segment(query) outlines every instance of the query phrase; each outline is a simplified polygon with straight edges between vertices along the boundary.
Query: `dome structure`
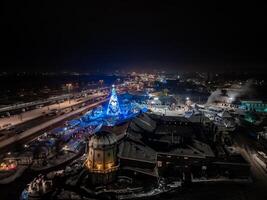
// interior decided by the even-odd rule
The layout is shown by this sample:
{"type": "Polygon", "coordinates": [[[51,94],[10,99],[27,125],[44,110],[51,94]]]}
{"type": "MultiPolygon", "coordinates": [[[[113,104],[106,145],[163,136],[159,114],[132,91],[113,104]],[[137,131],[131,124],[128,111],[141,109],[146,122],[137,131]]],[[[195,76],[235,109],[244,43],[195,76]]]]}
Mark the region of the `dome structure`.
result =
{"type": "Polygon", "coordinates": [[[98,149],[104,148],[108,148],[116,144],[117,141],[116,136],[115,134],[105,131],[103,131],[98,133],[91,138],[89,142],[89,148],[98,149]]]}
{"type": "Polygon", "coordinates": [[[96,133],[89,141],[88,147],[89,149],[86,162],[85,165],[86,167],[90,173],[92,183],[96,185],[97,184],[105,184],[111,182],[115,179],[115,175],[117,170],[119,166],[117,160],[117,142],[116,135],[110,132],[105,131],[101,131],[101,132],[96,133]]]}

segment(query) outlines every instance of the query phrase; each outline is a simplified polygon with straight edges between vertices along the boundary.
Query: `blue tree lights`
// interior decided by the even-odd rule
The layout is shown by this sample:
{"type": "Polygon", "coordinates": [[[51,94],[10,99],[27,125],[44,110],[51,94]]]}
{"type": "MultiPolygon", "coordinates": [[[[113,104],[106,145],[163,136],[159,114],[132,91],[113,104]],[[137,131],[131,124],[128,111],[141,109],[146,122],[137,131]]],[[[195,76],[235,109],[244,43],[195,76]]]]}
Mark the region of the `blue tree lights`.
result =
{"type": "Polygon", "coordinates": [[[116,92],[115,86],[113,84],[112,86],[112,90],[110,99],[108,105],[107,109],[107,113],[105,113],[109,116],[119,116],[121,114],[121,110],[119,104],[118,98],[116,92]]]}
{"type": "Polygon", "coordinates": [[[87,126],[91,125],[96,126],[100,125],[113,126],[126,120],[133,118],[141,113],[146,112],[147,112],[147,109],[145,105],[141,105],[134,100],[131,99],[131,95],[127,95],[123,94],[118,97],[116,91],[115,87],[113,84],[112,88],[108,103],[100,106],[88,112],[83,116],[81,118],[81,126],[87,126]]]}

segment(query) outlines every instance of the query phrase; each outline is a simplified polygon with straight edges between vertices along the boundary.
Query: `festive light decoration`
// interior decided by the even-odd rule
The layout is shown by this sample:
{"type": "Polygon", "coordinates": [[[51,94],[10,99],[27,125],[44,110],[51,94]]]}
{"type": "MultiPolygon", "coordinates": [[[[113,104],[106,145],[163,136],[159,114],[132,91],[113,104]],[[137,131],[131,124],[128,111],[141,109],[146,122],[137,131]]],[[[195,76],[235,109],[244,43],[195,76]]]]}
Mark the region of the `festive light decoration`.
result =
{"type": "Polygon", "coordinates": [[[111,95],[107,109],[107,113],[106,114],[110,116],[119,116],[121,114],[121,110],[119,104],[118,98],[116,92],[115,86],[113,84],[112,86],[112,90],[111,95]]]}
{"type": "Polygon", "coordinates": [[[131,95],[120,95],[118,98],[116,91],[115,86],[113,85],[108,103],[100,106],[88,112],[81,118],[80,123],[84,127],[89,125],[96,126],[102,125],[109,126],[114,126],[114,125],[126,120],[132,118],[141,113],[147,112],[147,109],[145,105],[141,105],[133,100],[131,99],[131,95]]]}

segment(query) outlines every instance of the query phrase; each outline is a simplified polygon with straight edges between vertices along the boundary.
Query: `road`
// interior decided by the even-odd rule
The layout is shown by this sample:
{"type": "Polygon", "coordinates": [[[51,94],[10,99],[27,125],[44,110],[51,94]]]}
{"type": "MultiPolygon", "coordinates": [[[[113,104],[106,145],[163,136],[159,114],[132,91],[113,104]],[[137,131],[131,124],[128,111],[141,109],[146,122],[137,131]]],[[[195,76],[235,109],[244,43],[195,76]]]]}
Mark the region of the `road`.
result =
{"type": "Polygon", "coordinates": [[[250,163],[251,167],[251,171],[253,180],[253,184],[251,185],[250,190],[246,191],[249,198],[247,199],[267,199],[267,191],[266,193],[267,185],[267,175],[266,171],[260,163],[255,159],[255,155],[257,151],[257,145],[253,140],[248,138],[241,133],[235,137],[237,147],[244,158],[250,163]]]}
{"type": "Polygon", "coordinates": [[[0,141],[0,148],[3,148],[7,146],[17,142],[30,136],[35,133],[45,129],[70,117],[86,111],[91,109],[105,102],[106,100],[107,99],[100,101],[99,101],[83,107],[68,113],[66,113],[63,115],[58,116],[58,117],[45,122],[29,129],[21,133],[22,134],[12,136],[7,139],[0,141]]]}
{"type": "Polygon", "coordinates": [[[28,121],[41,116],[45,114],[43,113],[48,113],[49,111],[57,109],[57,110],[61,109],[60,110],[79,104],[80,104],[94,98],[96,98],[104,95],[101,93],[95,93],[97,94],[90,95],[82,99],[82,101],[78,101],[74,99],[68,100],[65,101],[61,103],[57,103],[32,110],[18,115],[14,115],[10,117],[1,118],[0,121],[0,127],[3,127],[3,125],[8,124],[12,124],[12,126],[17,125],[24,122],[28,121]]]}

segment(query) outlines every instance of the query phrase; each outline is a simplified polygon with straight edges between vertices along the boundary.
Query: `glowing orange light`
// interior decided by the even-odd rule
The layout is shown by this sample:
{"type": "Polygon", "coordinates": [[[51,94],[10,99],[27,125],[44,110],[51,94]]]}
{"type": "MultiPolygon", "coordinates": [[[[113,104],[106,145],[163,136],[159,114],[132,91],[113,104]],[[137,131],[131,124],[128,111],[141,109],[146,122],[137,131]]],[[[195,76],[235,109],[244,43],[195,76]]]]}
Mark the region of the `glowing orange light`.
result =
{"type": "Polygon", "coordinates": [[[102,169],[102,165],[101,164],[97,164],[96,166],[98,170],[101,170],[102,169]]]}
{"type": "Polygon", "coordinates": [[[107,165],[107,169],[108,169],[112,168],[113,164],[114,163],[108,163],[107,165]]]}

